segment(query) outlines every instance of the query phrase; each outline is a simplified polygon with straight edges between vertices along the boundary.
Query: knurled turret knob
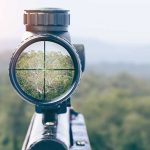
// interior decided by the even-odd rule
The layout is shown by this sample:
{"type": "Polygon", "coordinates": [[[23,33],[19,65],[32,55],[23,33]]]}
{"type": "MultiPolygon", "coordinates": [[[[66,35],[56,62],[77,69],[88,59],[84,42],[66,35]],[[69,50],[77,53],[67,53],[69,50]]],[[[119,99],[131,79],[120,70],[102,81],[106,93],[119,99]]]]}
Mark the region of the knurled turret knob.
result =
{"type": "Polygon", "coordinates": [[[55,8],[44,8],[40,9],[25,10],[24,19],[24,23],[26,26],[26,30],[29,31],[62,31],[67,31],[67,28],[70,24],[70,15],[68,10],[59,9],[55,8]]]}

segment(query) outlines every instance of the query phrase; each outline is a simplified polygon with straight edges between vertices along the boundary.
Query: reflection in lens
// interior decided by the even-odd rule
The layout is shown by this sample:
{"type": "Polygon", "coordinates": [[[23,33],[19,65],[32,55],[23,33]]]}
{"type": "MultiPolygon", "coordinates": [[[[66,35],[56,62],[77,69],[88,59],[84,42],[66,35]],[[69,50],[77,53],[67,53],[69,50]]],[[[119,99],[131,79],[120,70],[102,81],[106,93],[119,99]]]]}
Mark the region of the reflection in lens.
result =
{"type": "Polygon", "coordinates": [[[72,59],[70,55],[64,47],[53,42],[43,41],[39,42],[37,42],[31,45],[24,50],[19,57],[17,62],[16,65],[16,77],[19,85],[21,89],[25,92],[27,96],[29,96],[38,100],[41,100],[47,102],[52,102],[65,93],[71,88],[73,81],[75,72],[74,67],[74,65],[72,59]]]}

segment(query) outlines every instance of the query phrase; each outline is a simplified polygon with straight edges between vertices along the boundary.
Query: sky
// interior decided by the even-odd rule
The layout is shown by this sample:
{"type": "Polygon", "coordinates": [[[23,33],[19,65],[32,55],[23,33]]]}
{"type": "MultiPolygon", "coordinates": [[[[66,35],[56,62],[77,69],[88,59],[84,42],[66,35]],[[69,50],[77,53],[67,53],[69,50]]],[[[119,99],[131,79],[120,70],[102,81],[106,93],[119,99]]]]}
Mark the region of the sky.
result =
{"type": "Polygon", "coordinates": [[[70,31],[72,36],[77,37],[81,37],[92,38],[111,43],[124,44],[136,44],[138,45],[149,44],[150,38],[150,0],[12,0],[14,1],[6,0],[1,0],[0,9],[0,21],[1,19],[0,28],[0,39],[8,38],[21,37],[23,32],[24,32],[24,28],[22,20],[22,16],[25,8],[26,9],[44,7],[56,7],[65,8],[70,10],[71,18],[71,22],[70,31]]]}
{"type": "MultiPolygon", "coordinates": [[[[150,1],[148,0],[10,0],[1,0],[0,5],[0,41],[4,39],[21,39],[22,35],[25,30],[23,23],[23,14],[25,9],[28,9],[46,7],[62,8],[70,10],[71,18],[71,24],[69,28],[69,31],[73,40],[80,43],[84,43],[86,48],[87,62],[93,63],[97,63],[101,61],[122,62],[150,63],[150,1]]],[[[3,44],[3,46],[7,46],[13,47],[9,44],[3,44]]],[[[1,43],[0,47],[2,47],[1,43]]]]}

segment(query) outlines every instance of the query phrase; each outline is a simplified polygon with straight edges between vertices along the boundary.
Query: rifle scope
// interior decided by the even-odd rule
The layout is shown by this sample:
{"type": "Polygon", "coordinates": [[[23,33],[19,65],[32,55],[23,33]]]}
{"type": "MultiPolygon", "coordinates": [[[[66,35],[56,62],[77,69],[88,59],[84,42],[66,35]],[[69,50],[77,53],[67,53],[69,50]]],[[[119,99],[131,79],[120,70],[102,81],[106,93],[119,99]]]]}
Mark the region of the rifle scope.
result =
{"type": "Polygon", "coordinates": [[[55,9],[39,9],[37,10],[27,10],[24,16],[24,22],[26,25],[26,30],[38,33],[29,37],[24,40],[13,55],[10,64],[9,73],[12,84],[17,91],[25,100],[38,106],[45,107],[54,107],[60,103],[68,99],[77,86],[80,79],[81,69],[81,65],[80,58],[74,46],[66,39],[51,33],[65,32],[69,23],[69,15],[67,10],[55,9]],[[40,32],[43,30],[48,32],[41,34],[40,32]]]}

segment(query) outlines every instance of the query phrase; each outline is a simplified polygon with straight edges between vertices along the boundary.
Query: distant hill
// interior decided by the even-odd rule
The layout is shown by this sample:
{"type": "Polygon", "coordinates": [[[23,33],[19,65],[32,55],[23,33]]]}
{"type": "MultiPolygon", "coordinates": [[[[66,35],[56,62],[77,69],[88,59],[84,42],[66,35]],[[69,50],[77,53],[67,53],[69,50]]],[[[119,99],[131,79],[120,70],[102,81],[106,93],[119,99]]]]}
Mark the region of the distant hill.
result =
{"type": "Polygon", "coordinates": [[[2,39],[4,40],[0,39],[0,54],[5,51],[12,51],[16,48],[20,41],[19,39],[2,39]]]}
{"type": "Polygon", "coordinates": [[[102,63],[97,64],[93,65],[89,65],[87,68],[87,71],[91,71],[95,72],[99,74],[103,74],[110,75],[110,76],[115,75],[121,73],[128,73],[135,76],[150,78],[150,64],[143,64],[127,63],[114,63],[104,62],[102,63]]]}
{"type": "MultiPolygon", "coordinates": [[[[139,46],[135,45],[121,45],[113,44],[102,41],[96,39],[88,38],[82,38],[72,37],[72,43],[77,43],[86,45],[85,46],[86,56],[86,60],[87,64],[96,64],[104,62],[117,63],[117,62],[128,63],[150,63],[150,45],[143,45],[139,46]]],[[[17,46],[20,43],[21,39],[3,39],[5,40],[0,40],[0,56],[2,51],[13,51],[17,46]]]]}
{"type": "MultiPolygon", "coordinates": [[[[134,46],[116,45],[110,44],[92,39],[88,39],[72,38],[72,42],[75,43],[84,43],[86,52],[86,67],[88,71],[92,71],[109,75],[114,75],[120,73],[127,72],[131,74],[146,77],[150,77],[150,46],[138,46],[140,47],[134,46]]],[[[8,70],[8,65],[13,52],[14,52],[15,47],[16,48],[20,41],[19,39],[11,39],[7,40],[1,40],[0,43],[0,72],[8,70]]]]}
{"type": "Polygon", "coordinates": [[[85,45],[86,56],[86,60],[88,64],[97,64],[105,62],[116,63],[120,62],[125,63],[149,63],[150,65],[150,45],[131,45],[115,44],[109,43],[95,39],[86,38],[88,39],[82,38],[84,39],[78,38],[74,38],[71,40],[75,43],[81,43],[85,45]]]}
{"type": "Polygon", "coordinates": [[[9,61],[11,57],[10,53],[12,52],[9,51],[4,52],[2,53],[1,51],[0,56],[0,73],[9,69],[8,68],[9,61]]]}

